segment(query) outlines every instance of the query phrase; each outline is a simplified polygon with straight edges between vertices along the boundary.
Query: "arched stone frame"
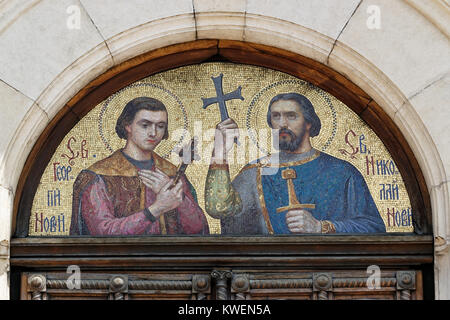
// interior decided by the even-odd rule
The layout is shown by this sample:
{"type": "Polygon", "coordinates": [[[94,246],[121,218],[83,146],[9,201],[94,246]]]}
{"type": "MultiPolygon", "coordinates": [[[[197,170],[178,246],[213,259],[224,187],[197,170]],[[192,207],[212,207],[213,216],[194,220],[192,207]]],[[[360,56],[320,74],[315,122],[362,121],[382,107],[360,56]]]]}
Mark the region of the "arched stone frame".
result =
{"type": "MultiPolygon", "coordinates": [[[[437,264],[449,265],[445,242],[450,232],[446,216],[449,199],[444,167],[440,154],[429,133],[414,109],[409,95],[405,96],[395,83],[391,80],[377,67],[352,48],[332,38],[288,21],[274,17],[247,14],[244,28],[240,20],[244,16],[243,12],[234,14],[219,12],[204,15],[203,23],[201,11],[196,13],[196,26],[192,26],[191,17],[176,16],[163,19],[142,25],[109,39],[108,45],[116,41],[117,46],[111,46],[108,51],[104,42],[80,58],[57,77],[52,82],[36,100],[15,134],[5,153],[3,160],[1,182],[5,203],[12,204],[12,195],[17,191],[17,180],[22,170],[21,164],[25,161],[32,146],[41,132],[51,119],[54,124],[59,119],[54,116],[81,87],[117,62],[133,57],[142,52],[186,39],[186,35],[195,32],[197,38],[207,37],[220,38],[226,37],[241,41],[245,28],[254,32],[252,40],[250,31],[246,33],[247,40],[277,46],[323,62],[325,56],[327,64],[344,75],[370,95],[377,103],[394,121],[402,131],[413,151],[422,170],[431,198],[434,235],[442,237],[444,243],[437,257],[437,264]],[[166,32],[158,33],[155,29],[156,22],[166,32]],[[330,42],[333,47],[324,49],[330,42]],[[219,24],[222,28],[210,28],[219,24]],[[290,41],[286,41],[286,35],[290,35],[290,41]],[[320,49],[320,43],[325,45],[320,49]],[[111,59],[111,52],[115,59],[111,59]],[[236,31],[242,29],[242,33],[236,31]]],[[[439,295],[438,287],[445,291],[446,278],[448,274],[447,268],[436,269],[437,297],[445,297],[439,295]]],[[[12,209],[10,204],[1,211],[11,217],[12,209]]],[[[112,70],[120,70],[120,66],[112,70]]]]}

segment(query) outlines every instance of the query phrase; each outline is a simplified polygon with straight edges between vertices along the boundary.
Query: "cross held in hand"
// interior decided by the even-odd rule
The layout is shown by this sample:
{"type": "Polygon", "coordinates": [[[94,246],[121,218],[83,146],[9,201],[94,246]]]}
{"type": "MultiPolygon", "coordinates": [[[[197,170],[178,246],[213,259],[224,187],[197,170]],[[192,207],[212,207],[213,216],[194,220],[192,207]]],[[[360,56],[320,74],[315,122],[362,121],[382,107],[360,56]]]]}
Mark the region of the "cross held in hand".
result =
{"type": "Polygon", "coordinates": [[[237,99],[244,100],[241,94],[241,86],[232,92],[225,94],[223,92],[222,82],[223,78],[223,74],[221,74],[217,77],[211,77],[213,81],[215,88],[217,97],[207,98],[202,98],[203,104],[203,108],[206,109],[209,105],[213,104],[218,103],[221,116],[221,122],[229,118],[229,115],[226,106],[226,101],[237,99]]]}

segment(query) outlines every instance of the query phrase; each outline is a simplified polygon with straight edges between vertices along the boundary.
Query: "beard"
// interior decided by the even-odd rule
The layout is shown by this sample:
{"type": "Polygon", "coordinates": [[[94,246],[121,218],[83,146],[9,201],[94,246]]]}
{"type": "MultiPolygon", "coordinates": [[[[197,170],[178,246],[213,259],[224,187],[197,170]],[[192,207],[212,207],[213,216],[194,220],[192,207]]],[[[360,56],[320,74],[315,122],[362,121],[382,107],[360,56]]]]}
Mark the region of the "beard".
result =
{"type": "Polygon", "coordinates": [[[274,145],[275,148],[279,150],[288,151],[292,152],[298,149],[298,148],[303,140],[305,134],[306,128],[306,124],[304,124],[302,129],[298,135],[286,128],[283,128],[279,130],[279,144],[278,146],[274,145]],[[284,137],[280,136],[287,133],[288,137],[284,136],[284,137]]]}

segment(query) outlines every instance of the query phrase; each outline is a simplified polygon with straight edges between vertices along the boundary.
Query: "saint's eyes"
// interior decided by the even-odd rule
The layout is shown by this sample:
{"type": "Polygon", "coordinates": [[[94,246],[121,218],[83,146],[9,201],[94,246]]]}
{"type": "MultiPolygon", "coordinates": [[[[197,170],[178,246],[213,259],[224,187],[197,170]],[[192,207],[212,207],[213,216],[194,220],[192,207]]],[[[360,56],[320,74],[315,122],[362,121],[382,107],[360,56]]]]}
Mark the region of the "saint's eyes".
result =
{"type": "MultiPolygon", "coordinates": [[[[297,119],[297,114],[295,113],[286,113],[285,116],[288,120],[293,120],[297,119]]],[[[279,113],[272,113],[272,118],[275,120],[279,120],[281,116],[279,113]]]]}
{"type": "MultiPolygon", "coordinates": [[[[161,129],[165,129],[166,125],[163,123],[158,123],[157,125],[156,123],[156,128],[161,129]]],[[[142,123],[140,126],[144,129],[146,129],[150,127],[152,125],[148,123],[142,123]]]]}

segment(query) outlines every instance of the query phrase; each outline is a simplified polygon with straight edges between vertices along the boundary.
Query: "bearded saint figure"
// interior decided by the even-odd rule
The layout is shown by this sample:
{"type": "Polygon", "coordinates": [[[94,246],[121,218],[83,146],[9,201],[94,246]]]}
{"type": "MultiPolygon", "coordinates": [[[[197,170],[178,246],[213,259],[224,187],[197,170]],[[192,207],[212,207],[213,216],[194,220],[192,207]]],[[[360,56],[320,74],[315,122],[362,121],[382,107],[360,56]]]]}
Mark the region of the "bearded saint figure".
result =
{"type": "Polygon", "coordinates": [[[283,93],[274,97],[268,105],[267,121],[270,127],[278,132],[275,146],[280,152],[263,158],[245,166],[232,182],[230,178],[226,157],[233,145],[224,143],[238,137],[237,124],[230,118],[218,124],[213,154],[207,177],[205,191],[205,207],[208,214],[221,220],[222,234],[256,235],[261,234],[347,233],[378,233],[386,231],[385,226],[363,177],[359,171],[350,163],[314,149],[311,144],[310,138],[318,135],[321,128],[321,122],[311,103],[305,96],[295,93],[283,93]],[[300,204],[309,204],[309,208],[295,208],[280,212],[279,208],[286,208],[289,203],[289,192],[294,193],[300,204]],[[286,169],[290,169],[291,189],[287,181],[287,176],[282,174],[286,169]]]}

